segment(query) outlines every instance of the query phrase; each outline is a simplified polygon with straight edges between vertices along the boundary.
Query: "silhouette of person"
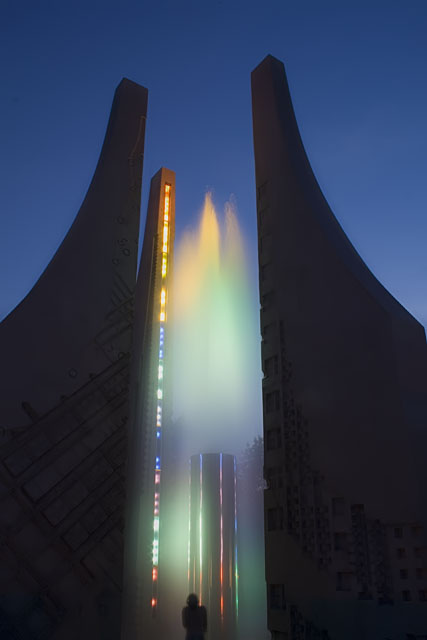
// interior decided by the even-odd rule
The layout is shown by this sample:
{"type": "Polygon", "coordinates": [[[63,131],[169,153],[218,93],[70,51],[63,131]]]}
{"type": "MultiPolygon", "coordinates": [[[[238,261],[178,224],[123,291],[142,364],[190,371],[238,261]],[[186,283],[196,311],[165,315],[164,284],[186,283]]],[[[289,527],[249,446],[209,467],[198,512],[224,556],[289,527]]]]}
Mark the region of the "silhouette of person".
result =
{"type": "Polygon", "coordinates": [[[182,621],[183,625],[186,630],[186,640],[203,640],[204,634],[207,630],[207,614],[205,606],[199,606],[199,601],[196,594],[192,593],[187,597],[187,606],[182,609],[182,621]]]}

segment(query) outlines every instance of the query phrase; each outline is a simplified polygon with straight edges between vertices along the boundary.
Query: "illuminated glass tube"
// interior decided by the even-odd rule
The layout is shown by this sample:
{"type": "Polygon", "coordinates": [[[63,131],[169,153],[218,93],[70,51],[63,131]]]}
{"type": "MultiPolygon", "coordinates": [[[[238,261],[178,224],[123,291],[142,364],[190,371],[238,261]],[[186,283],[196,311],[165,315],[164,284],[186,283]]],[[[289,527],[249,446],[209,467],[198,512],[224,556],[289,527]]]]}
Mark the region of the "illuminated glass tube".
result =
{"type": "Polygon", "coordinates": [[[236,468],[234,455],[219,453],[192,455],[190,467],[190,480],[189,565],[188,569],[189,583],[189,591],[198,593],[200,599],[209,609],[210,631],[211,637],[234,638],[236,629],[238,597],[237,592],[237,543],[236,468]]]}

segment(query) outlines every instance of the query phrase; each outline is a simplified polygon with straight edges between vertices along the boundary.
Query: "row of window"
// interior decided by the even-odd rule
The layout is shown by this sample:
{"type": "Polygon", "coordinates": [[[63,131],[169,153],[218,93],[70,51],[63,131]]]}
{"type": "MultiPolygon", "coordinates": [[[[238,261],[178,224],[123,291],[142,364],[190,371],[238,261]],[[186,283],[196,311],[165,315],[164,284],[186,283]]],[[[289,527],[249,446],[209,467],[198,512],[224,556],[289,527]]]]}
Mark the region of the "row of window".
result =
{"type": "MultiPolygon", "coordinates": [[[[402,547],[400,547],[396,549],[396,556],[399,558],[406,558],[407,556],[407,549],[402,547]]],[[[413,556],[417,558],[422,558],[423,556],[423,548],[421,547],[414,547],[413,550],[413,556]]]]}
{"type": "Polygon", "coordinates": [[[270,377],[274,375],[277,375],[279,371],[279,367],[278,356],[276,355],[272,355],[274,356],[269,357],[264,360],[264,376],[266,377],[270,377]]]}
{"type": "MultiPolygon", "coordinates": [[[[354,574],[350,572],[337,572],[336,577],[336,591],[352,591],[353,580],[354,574]]],[[[402,601],[411,601],[417,598],[413,598],[413,593],[409,590],[403,590],[401,593],[402,601]]],[[[419,601],[423,602],[427,602],[427,589],[418,590],[417,596],[419,601]]]]}
{"type": "Polygon", "coordinates": [[[265,409],[266,413],[269,413],[280,410],[280,394],[278,390],[273,391],[265,394],[265,409]]]}
{"type": "Polygon", "coordinates": [[[275,325],[275,323],[269,323],[264,325],[263,324],[261,331],[263,339],[266,340],[269,338],[274,331],[275,325]]]}
{"type": "MultiPolygon", "coordinates": [[[[394,537],[397,539],[401,539],[404,537],[404,533],[406,534],[408,533],[408,529],[406,527],[404,531],[404,528],[400,526],[394,528],[394,537]]],[[[414,525],[410,527],[410,532],[413,537],[419,537],[422,533],[423,528],[419,525],[414,525]]]]}
{"type": "MultiPolygon", "coordinates": [[[[427,578],[427,570],[423,568],[416,568],[415,570],[415,574],[416,578],[420,580],[425,579],[427,578]]],[[[404,568],[399,571],[400,579],[405,580],[409,578],[411,573],[408,569],[404,568]]]]}
{"type": "MultiPolygon", "coordinates": [[[[284,526],[284,513],[283,508],[279,506],[267,510],[267,529],[269,532],[279,530],[283,530],[284,526]]],[[[334,532],[334,551],[348,551],[348,532],[334,532]]],[[[423,568],[416,568],[415,573],[416,579],[427,579],[427,570],[423,568]]],[[[409,578],[410,574],[409,570],[405,568],[406,569],[400,569],[400,578],[404,580],[409,578]]],[[[302,527],[306,526],[305,520],[302,527]]],[[[315,523],[312,520],[312,525],[315,523]]],[[[344,576],[348,574],[343,574],[344,576]]]]}
{"type": "MultiPolygon", "coordinates": [[[[403,590],[402,593],[402,600],[407,602],[412,601],[417,599],[417,598],[413,598],[413,593],[409,590],[403,590]]],[[[422,602],[427,602],[427,589],[422,589],[424,590],[419,590],[417,596],[418,594],[418,600],[422,602]]]]}

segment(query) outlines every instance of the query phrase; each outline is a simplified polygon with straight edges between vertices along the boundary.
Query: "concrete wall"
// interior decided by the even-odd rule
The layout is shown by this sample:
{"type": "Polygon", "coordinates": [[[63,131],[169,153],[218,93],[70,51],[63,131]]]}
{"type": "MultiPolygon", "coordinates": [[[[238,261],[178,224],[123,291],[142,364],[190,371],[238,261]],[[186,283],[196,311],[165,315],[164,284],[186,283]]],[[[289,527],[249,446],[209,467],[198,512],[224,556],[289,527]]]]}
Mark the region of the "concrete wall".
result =
{"type": "Polygon", "coordinates": [[[253,120],[257,194],[264,405],[265,471],[269,489],[265,492],[267,581],[275,602],[269,618],[270,628],[294,638],[317,637],[313,635],[295,635],[306,619],[314,634],[325,628],[332,638],[405,638],[405,632],[426,631],[427,604],[421,600],[427,592],[425,548],[417,562],[418,573],[411,569],[402,581],[394,541],[402,528],[408,535],[405,554],[413,558],[416,549],[425,547],[427,510],[425,502],[427,411],[427,351],[424,329],[376,280],[350,243],[325,201],[310,167],[298,131],[282,63],[269,55],[252,73],[253,120]],[[284,585],[284,603],[278,607],[279,585],[284,585]]]}
{"type": "Polygon", "coordinates": [[[133,321],[147,90],[124,78],[116,90],[104,143],[91,185],[71,229],[38,282],[22,302],[0,325],[1,381],[0,517],[2,541],[0,569],[0,637],[27,638],[118,638],[120,633],[120,609],[123,561],[124,469],[127,453],[127,424],[129,413],[129,363],[132,346],[133,321]]]}

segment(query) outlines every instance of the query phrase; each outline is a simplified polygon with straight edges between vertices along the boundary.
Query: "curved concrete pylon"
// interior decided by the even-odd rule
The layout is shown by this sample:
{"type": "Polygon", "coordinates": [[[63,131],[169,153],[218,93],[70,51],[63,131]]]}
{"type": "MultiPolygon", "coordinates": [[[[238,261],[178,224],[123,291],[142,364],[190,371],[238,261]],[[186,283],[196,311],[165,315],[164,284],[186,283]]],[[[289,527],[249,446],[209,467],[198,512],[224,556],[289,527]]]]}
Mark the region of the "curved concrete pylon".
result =
{"type": "Polygon", "coordinates": [[[141,181],[147,98],[147,90],[124,78],[116,91],[104,143],[93,179],[83,203],[73,224],[53,258],[35,285],[25,298],[0,324],[0,370],[2,379],[0,425],[4,428],[27,425],[37,416],[41,416],[60,400],[61,396],[69,396],[103,368],[130,350],[130,333],[126,344],[116,338],[129,324],[129,310],[119,306],[132,296],[135,284],[138,244],[141,181]]]}
{"type": "Polygon", "coordinates": [[[274,638],[293,637],[303,627],[314,637],[355,640],[425,633],[427,590],[427,558],[413,555],[427,546],[427,511],[425,503],[427,434],[427,351],[424,328],[387,292],[362,261],[332,213],[313,174],[301,140],[282,63],[270,55],[252,72],[252,97],[258,222],[263,379],[265,452],[266,570],[269,603],[268,622],[274,638]]]}
{"type": "Polygon", "coordinates": [[[129,364],[132,345],[134,296],[138,247],[141,183],[148,90],[124,78],[116,90],[104,143],[94,177],[76,219],[54,257],[30,293],[0,324],[0,369],[2,382],[0,392],[0,500],[2,547],[0,551],[0,636],[12,637],[69,639],[119,638],[120,630],[123,552],[124,483],[129,409],[129,364]]]}

